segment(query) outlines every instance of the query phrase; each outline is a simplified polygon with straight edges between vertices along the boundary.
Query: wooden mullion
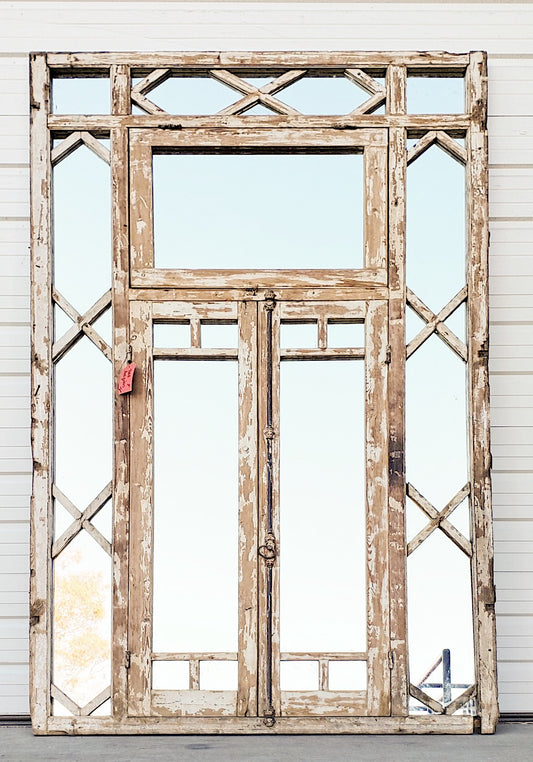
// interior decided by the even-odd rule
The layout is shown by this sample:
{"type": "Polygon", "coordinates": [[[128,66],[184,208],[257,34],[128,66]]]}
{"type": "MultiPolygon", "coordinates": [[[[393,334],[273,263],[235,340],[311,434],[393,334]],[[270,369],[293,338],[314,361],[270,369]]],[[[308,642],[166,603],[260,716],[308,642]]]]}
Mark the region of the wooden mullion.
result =
{"type": "Polygon", "coordinates": [[[386,144],[382,147],[366,147],[364,154],[364,258],[365,267],[371,269],[385,269],[387,264],[387,219],[388,215],[387,204],[387,153],[386,144]]]}
{"type": "Polygon", "coordinates": [[[466,193],[468,219],[467,232],[468,267],[467,274],[469,296],[467,318],[469,341],[468,369],[470,454],[471,516],[473,549],[472,570],[472,584],[474,619],[474,646],[477,689],[477,710],[481,720],[481,733],[494,733],[498,717],[496,644],[495,633],[495,594],[493,574],[493,536],[492,523],[488,350],[489,343],[488,328],[488,153],[486,123],[487,95],[487,68],[486,53],[471,53],[466,79],[466,100],[468,112],[472,114],[472,124],[467,135],[466,146],[467,154],[466,193]]]}
{"type": "MultiPolygon", "coordinates": [[[[251,108],[260,99],[256,94],[242,98],[221,111],[212,115],[197,115],[169,114],[158,110],[154,113],[122,115],[50,115],[48,119],[49,128],[62,135],[81,130],[90,131],[93,135],[105,137],[114,127],[126,127],[132,129],[205,129],[342,129],[384,129],[396,127],[408,128],[410,137],[423,137],[428,131],[442,130],[452,137],[464,137],[471,121],[467,115],[445,114],[441,115],[397,114],[383,114],[367,113],[372,102],[372,108],[378,108],[374,96],[348,115],[320,115],[276,114],[266,115],[240,114],[240,111],[251,108]],[[238,114],[233,112],[238,103],[238,114]]],[[[149,108],[156,106],[146,99],[149,108]]]]}
{"type": "Polygon", "coordinates": [[[50,552],[53,536],[52,496],[53,456],[51,413],[53,408],[52,359],[51,355],[53,315],[51,295],[52,283],[51,208],[51,142],[46,121],[50,110],[50,77],[44,54],[31,54],[30,59],[30,137],[31,193],[30,219],[31,231],[31,296],[32,318],[31,353],[33,359],[31,372],[33,481],[30,518],[30,708],[34,733],[46,733],[51,712],[50,680],[51,670],[52,567],[50,552]]]}
{"type": "Polygon", "coordinates": [[[150,689],[151,685],[152,592],[153,514],[153,395],[152,320],[150,303],[134,302],[131,306],[131,334],[132,356],[137,365],[135,386],[130,403],[131,408],[130,421],[132,440],[132,455],[130,481],[130,565],[129,630],[128,649],[131,653],[131,666],[129,672],[129,714],[147,716],[151,713],[150,689]]]}
{"type": "MultiPolygon", "coordinates": [[[[114,394],[113,421],[114,455],[113,464],[113,523],[112,564],[113,568],[111,700],[113,717],[119,721],[128,714],[128,662],[129,530],[130,486],[130,395],[114,394]]],[[[130,328],[129,277],[129,194],[128,171],[128,130],[117,126],[111,132],[112,235],[112,253],[113,261],[112,274],[113,342],[113,382],[115,390],[122,369],[128,358],[130,328]]],[[[125,115],[131,113],[130,90],[130,72],[127,65],[119,64],[111,66],[111,94],[113,115],[125,115]]]]}
{"type": "Polygon", "coordinates": [[[367,666],[368,670],[367,713],[372,716],[389,716],[391,706],[389,662],[389,571],[388,480],[388,455],[387,450],[388,412],[383,402],[387,397],[387,302],[369,302],[365,330],[366,357],[365,361],[366,459],[366,484],[367,590],[367,666]]]}
{"type": "Polygon", "coordinates": [[[257,482],[258,454],[257,379],[257,302],[244,300],[239,306],[239,465],[239,617],[237,716],[256,716],[258,711],[257,681],[258,625],[258,490],[257,482]]]}
{"type": "Polygon", "coordinates": [[[132,286],[131,271],[136,268],[154,268],[153,231],[152,165],[152,151],[151,144],[146,141],[146,134],[136,132],[137,140],[130,140],[129,152],[130,170],[129,180],[130,184],[129,202],[131,220],[136,222],[129,227],[131,243],[130,282],[132,286]],[[139,226],[138,221],[143,221],[139,226]]]}

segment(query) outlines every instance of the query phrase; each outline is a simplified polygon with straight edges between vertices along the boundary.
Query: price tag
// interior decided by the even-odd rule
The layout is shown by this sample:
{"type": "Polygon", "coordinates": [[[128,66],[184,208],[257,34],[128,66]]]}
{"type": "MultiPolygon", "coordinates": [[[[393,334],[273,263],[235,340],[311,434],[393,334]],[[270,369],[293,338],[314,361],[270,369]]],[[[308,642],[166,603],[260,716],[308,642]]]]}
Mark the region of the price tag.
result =
{"type": "Polygon", "coordinates": [[[124,366],[121,371],[118,386],[118,390],[120,395],[128,393],[132,391],[134,373],[136,368],[136,363],[132,362],[124,366]]]}

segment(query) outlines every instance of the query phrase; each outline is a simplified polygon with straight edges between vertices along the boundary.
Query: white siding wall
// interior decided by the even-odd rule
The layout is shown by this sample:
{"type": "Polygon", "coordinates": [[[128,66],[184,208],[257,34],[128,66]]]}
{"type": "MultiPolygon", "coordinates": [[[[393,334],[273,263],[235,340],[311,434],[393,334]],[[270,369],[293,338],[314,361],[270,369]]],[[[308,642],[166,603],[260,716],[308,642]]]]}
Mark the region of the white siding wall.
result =
{"type": "Polygon", "coordinates": [[[491,203],[492,412],[494,469],[494,494],[500,697],[501,711],[533,711],[533,342],[533,161],[533,5],[509,3],[444,3],[188,2],[0,2],[0,571],[0,713],[27,713],[27,646],[28,530],[31,465],[29,442],[29,268],[28,51],[171,50],[278,50],[319,49],[400,50],[405,49],[464,51],[481,48],[489,51],[491,203]]]}

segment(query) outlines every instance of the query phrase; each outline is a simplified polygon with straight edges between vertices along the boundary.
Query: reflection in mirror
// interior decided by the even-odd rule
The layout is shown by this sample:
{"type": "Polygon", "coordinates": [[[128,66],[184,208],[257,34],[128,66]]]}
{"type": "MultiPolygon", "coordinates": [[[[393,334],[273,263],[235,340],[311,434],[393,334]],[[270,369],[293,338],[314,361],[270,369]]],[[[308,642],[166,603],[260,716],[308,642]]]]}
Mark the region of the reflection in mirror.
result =
{"type": "Polygon", "coordinates": [[[280,687],[282,691],[318,691],[318,661],[280,661],[280,687]]]}
{"type": "Polygon", "coordinates": [[[407,114],[462,114],[465,110],[464,79],[460,77],[449,78],[439,77],[423,77],[407,76],[407,114]]]}
{"type": "Polygon", "coordinates": [[[52,112],[56,114],[110,114],[110,82],[108,78],[98,78],[54,78],[52,82],[52,112]]]}
{"type": "Polygon", "coordinates": [[[280,542],[283,549],[280,559],[281,646],[282,651],[364,651],[366,647],[366,580],[364,409],[364,367],[362,362],[351,361],[282,362],[280,388],[280,542]],[[308,562],[315,554],[320,554],[320,565],[308,562]]]}
{"type": "Polygon", "coordinates": [[[152,661],[152,690],[189,690],[189,661],[152,661]]]}
{"type": "Polygon", "coordinates": [[[212,324],[202,323],[201,328],[201,345],[205,348],[237,348],[238,344],[238,327],[236,323],[232,324],[226,324],[218,323],[212,324]]]}
{"type": "Polygon", "coordinates": [[[112,708],[111,699],[106,700],[101,706],[94,710],[91,714],[91,716],[110,716],[112,713],[112,708]]]}
{"type": "Polygon", "coordinates": [[[154,550],[153,650],[160,652],[237,651],[238,527],[237,463],[238,459],[238,401],[237,364],[233,362],[199,361],[155,361],[154,374],[154,550]]]}
{"type": "Polygon", "coordinates": [[[327,347],[332,348],[350,348],[363,347],[365,342],[364,339],[364,323],[342,322],[334,322],[328,321],[327,347]]]}
{"type": "Polygon", "coordinates": [[[181,348],[190,347],[191,343],[191,334],[189,322],[185,323],[178,323],[175,322],[167,324],[155,323],[153,326],[153,346],[159,348],[181,348]]]}
{"type": "Polygon", "coordinates": [[[85,146],[81,146],[53,168],[53,213],[54,285],[78,312],[83,313],[99,299],[111,286],[111,226],[110,175],[109,166],[85,146]]]}
{"type": "Polygon", "coordinates": [[[434,334],[408,360],[406,366],[406,459],[407,479],[440,511],[468,481],[466,383],[466,367],[463,361],[434,334]]]}
{"type": "Polygon", "coordinates": [[[230,105],[238,96],[233,90],[212,78],[208,77],[171,77],[145,95],[148,99],[170,114],[197,115],[215,114],[230,105]]]}
{"type": "Polygon", "coordinates": [[[436,146],[432,146],[409,166],[407,172],[407,222],[406,235],[407,241],[406,274],[408,287],[434,312],[438,312],[465,284],[465,168],[436,146]]]}
{"type": "Polygon", "coordinates": [[[352,690],[363,691],[367,689],[367,666],[365,661],[329,661],[329,689],[333,691],[350,691],[352,690]]]}
{"type": "MultiPolygon", "coordinates": [[[[450,649],[452,683],[462,687],[452,688],[452,698],[455,698],[474,682],[472,612],[469,558],[446,537],[438,528],[407,559],[408,602],[409,655],[411,682],[416,685],[436,661],[444,649],[450,649]]],[[[431,696],[442,702],[442,688],[435,689],[422,688],[431,696]]],[[[443,674],[437,670],[431,677],[431,682],[439,682],[443,674]]]]}
{"type": "Polygon", "coordinates": [[[347,115],[372,96],[346,77],[305,77],[288,86],[279,93],[277,97],[303,114],[310,115],[347,115]]]}
{"type": "Polygon", "coordinates": [[[268,268],[355,268],[363,265],[363,157],[359,154],[195,154],[154,155],[153,161],[155,267],[178,268],[268,268]]]}
{"type": "Polygon", "coordinates": [[[316,348],[318,340],[317,330],[317,323],[315,321],[311,323],[282,323],[280,327],[280,346],[282,349],[291,348],[316,348]]]}
{"type": "Polygon", "coordinates": [[[238,665],[236,661],[204,660],[200,662],[200,690],[237,690],[238,676],[238,665]]]}
{"type": "Polygon", "coordinates": [[[55,481],[60,490],[82,511],[112,479],[112,419],[111,364],[98,348],[87,338],[83,336],[55,365],[55,481]]]}
{"type": "Polygon", "coordinates": [[[111,559],[83,529],[66,547],[55,560],[53,566],[53,625],[54,639],[53,662],[53,683],[82,708],[111,683],[110,664],[111,634],[111,559]]]}

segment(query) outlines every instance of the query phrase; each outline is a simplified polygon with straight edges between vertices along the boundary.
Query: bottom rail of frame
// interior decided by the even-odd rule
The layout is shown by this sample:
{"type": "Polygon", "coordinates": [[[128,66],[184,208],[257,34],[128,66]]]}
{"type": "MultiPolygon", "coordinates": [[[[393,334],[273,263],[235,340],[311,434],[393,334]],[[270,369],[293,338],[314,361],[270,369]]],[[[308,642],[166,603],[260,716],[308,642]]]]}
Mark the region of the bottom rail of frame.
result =
{"type": "Polygon", "coordinates": [[[33,730],[36,735],[79,735],[102,734],[110,735],[163,734],[189,735],[260,734],[270,735],[275,734],[470,734],[474,732],[474,718],[470,716],[453,716],[432,715],[419,717],[279,717],[272,727],[266,727],[262,718],[228,717],[197,718],[133,717],[117,720],[111,718],[71,717],[67,718],[51,717],[43,728],[34,724],[33,730]]]}

